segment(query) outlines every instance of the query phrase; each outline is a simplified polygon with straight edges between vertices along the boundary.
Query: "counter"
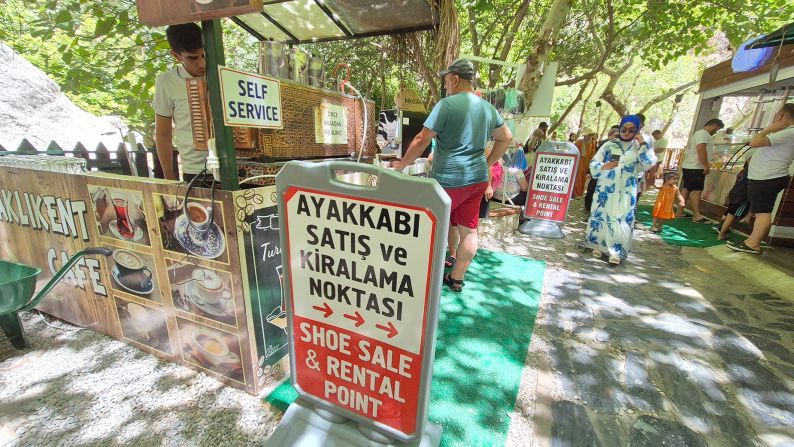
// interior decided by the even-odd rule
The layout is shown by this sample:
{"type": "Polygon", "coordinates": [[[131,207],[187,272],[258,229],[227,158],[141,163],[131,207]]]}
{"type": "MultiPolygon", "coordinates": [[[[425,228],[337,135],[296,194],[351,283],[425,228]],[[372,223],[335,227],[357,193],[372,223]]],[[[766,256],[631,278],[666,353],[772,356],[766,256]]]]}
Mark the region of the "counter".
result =
{"type": "Polygon", "coordinates": [[[108,335],[164,359],[207,373],[220,381],[253,394],[272,389],[288,375],[286,317],[281,294],[281,262],[275,186],[267,186],[233,192],[207,189],[191,189],[184,207],[187,185],[170,181],[96,173],[64,173],[18,167],[0,167],[0,258],[42,268],[38,286],[42,286],[70,256],[86,247],[106,246],[114,251],[109,258],[84,258],[37,307],[42,311],[72,323],[108,335]]]}

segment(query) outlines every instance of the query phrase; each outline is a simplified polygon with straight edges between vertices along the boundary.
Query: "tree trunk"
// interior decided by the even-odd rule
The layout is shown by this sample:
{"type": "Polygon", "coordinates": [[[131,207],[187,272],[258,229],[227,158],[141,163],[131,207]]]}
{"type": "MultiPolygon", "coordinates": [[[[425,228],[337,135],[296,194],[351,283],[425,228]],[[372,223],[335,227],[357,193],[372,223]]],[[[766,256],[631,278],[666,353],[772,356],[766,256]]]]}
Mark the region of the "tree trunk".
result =
{"type": "MultiPolygon", "coordinates": [[[[518,10],[512,19],[512,23],[507,34],[499,56],[495,58],[502,61],[506,61],[512,48],[515,37],[519,30],[527,14],[529,6],[529,0],[523,0],[518,10]]],[[[489,72],[489,88],[495,87],[499,80],[503,67],[500,65],[495,65],[489,72]]]]}
{"type": "Polygon", "coordinates": [[[381,64],[380,82],[381,86],[381,103],[380,110],[384,110],[385,109],[386,93],[386,81],[385,70],[381,64]]]}
{"type": "Polygon", "coordinates": [[[534,50],[526,60],[527,70],[520,81],[519,90],[523,91],[525,96],[525,101],[527,110],[531,106],[534,95],[539,85],[542,75],[542,69],[545,65],[554,47],[554,40],[559,29],[563,24],[566,16],[571,8],[572,0],[554,0],[550,8],[543,25],[534,45],[534,50]]]}
{"type": "Polygon", "coordinates": [[[559,127],[559,124],[563,122],[568,115],[578,103],[581,99],[584,93],[590,82],[588,78],[580,89],[576,97],[569,105],[557,121],[551,125],[547,132],[548,136],[559,127]]]}
{"type": "Polygon", "coordinates": [[[614,89],[621,76],[630,68],[634,61],[632,57],[625,65],[617,70],[613,70],[604,66],[603,72],[609,77],[609,82],[602,93],[600,97],[611,106],[621,117],[627,115],[627,107],[620,100],[614,92],[614,89]]]}
{"type": "MultiPolygon", "coordinates": [[[[471,36],[472,46],[472,52],[474,56],[481,56],[481,43],[479,39],[479,35],[477,31],[476,24],[476,14],[473,8],[471,7],[467,9],[468,15],[468,25],[471,36]]],[[[479,62],[473,60],[474,69],[475,73],[479,73],[479,62]]]]}
{"type": "Polygon", "coordinates": [[[432,71],[437,72],[451,64],[459,56],[460,42],[460,34],[459,22],[456,5],[454,0],[438,0],[438,5],[442,19],[434,36],[431,34],[426,37],[433,38],[435,54],[432,62],[434,66],[432,71]]]}
{"type": "Polygon", "coordinates": [[[587,106],[593,95],[597,87],[597,79],[591,91],[585,99],[583,103],[582,109],[580,114],[578,126],[578,132],[581,136],[584,126],[584,114],[585,116],[587,106]]]}
{"type": "Polygon", "coordinates": [[[434,102],[438,102],[441,98],[440,93],[436,85],[436,75],[429,67],[423,56],[422,45],[419,39],[418,33],[412,33],[409,39],[411,47],[411,52],[417,65],[419,66],[421,75],[428,86],[434,102]]]}
{"type": "Polygon", "coordinates": [[[666,133],[669,129],[672,123],[679,104],[678,102],[673,102],[673,106],[672,106],[669,118],[667,122],[663,128],[661,130],[662,135],[665,135],[666,133]]]}

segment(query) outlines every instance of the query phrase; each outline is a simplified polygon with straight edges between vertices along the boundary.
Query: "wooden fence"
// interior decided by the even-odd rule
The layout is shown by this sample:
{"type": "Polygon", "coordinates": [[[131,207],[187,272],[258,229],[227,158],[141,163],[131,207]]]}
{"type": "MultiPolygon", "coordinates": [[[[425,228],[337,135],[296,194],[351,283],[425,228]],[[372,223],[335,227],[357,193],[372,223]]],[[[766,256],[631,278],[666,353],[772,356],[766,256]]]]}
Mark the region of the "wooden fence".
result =
{"type": "MultiPolygon", "coordinates": [[[[89,151],[82,142],[78,142],[72,150],[65,150],[52,140],[43,151],[38,149],[26,139],[23,139],[15,151],[9,150],[0,145],[0,156],[7,154],[32,155],[44,155],[74,157],[86,159],[88,170],[107,172],[128,175],[136,175],[140,177],[151,177],[162,178],[162,169],[155,148],[146,148],[141,144],[137,144],[136,149],[129,152],[123,143],[119,143],[115,151],[110,151],[103,143],[99,143],[93,151],[89,151]]],[[[174,151],[174,166],[176,166],[177,155],[174,151]]]]}

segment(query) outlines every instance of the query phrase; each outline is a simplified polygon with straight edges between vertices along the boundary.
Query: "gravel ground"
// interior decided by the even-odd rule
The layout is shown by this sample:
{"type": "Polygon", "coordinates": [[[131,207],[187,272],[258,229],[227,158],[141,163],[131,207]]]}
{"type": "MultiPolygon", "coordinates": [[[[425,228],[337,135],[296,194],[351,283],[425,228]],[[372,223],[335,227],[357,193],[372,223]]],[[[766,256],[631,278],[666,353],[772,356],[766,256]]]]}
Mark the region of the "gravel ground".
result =
{"type": "MultiPolygon", "coordinates": [[[[794,306],[794,279],[787,277],[788,285],[759,283],[754,276],[775,266],[773,259],[791,259],[792,250],[770,248],[762,257],[737,253],[722,245],[705,249],[668,246],[639,223],[635,229],[632,254],[620,267],[613,267],[574,247],[582,238],[586,217],[580,200],[572,202],[562,240],[550,240],[513,233],[499,240],[484,240],[482,247],[547,261],[542,298],[506,445],[515,446],[681,446],[743,447],[752,446],[794,446],[794,306]]],[[[652,192],[644,200],[652,201],[652,192]]]]}
{"type": "Polygon", "coordinates": [[[260,398],[224,385],[206,375],[157,358],[133,347],[92,331],[77,329],[67,323],[47,317],[50,328],[36,312],[25,312],[21,316],[33,349],[16,352],[4,336],[0,337],[0,446],[119,446],[239,446],[261,443],[275,428],[282,415],[260,398]]]}
{"type": "MultiPolygon", "coordinates": [[[[564,239],[552,240],[512,233],[482,238],[480,247],[546,261],[547,266],[538,318],[526,362],[507,442],[510,446],[659,446],[794,445],[794,312],[785,300],[744,278],[755,258],[720,247],[706,250],[670,247],[638,224],[632,255],[617,269],[574,248],[584,232],[585,216],[579,200],[571,203],[564,239]],[[720,264],[719,256],[748,256],[732,260],[742,270],[720,264]]],[[[0,446],[92,446],[237,446],[261,444],[275,428],[282,414],[258,397],[224,386],[208,376],[159,359],[113,339],[48,317],[50,327],[37,312],[22,315],[33,349],[16,352],[4,337],[0,337],[0,446]]]]}

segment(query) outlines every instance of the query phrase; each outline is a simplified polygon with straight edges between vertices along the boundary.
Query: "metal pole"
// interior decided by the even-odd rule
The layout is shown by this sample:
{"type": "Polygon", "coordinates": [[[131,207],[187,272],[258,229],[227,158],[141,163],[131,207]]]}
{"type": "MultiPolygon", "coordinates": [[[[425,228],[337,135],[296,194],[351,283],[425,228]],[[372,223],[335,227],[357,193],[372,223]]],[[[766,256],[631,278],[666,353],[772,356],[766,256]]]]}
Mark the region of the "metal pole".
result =
{"type": "Polygon", "coordinates": [[[209,93],[210,107],[212,115],[217,154],[219,158],[221,183],[223,189],[231,191],[238,190],[239,185],[236,162],[236,157],[232,129],[225,126],[222,112],[223,108],[221,97],[218,65],[225,65],[224,49],[222,39],[222,28],[219,20],[202,21],[202,26],[207,62],[207,69],[206,74],[209,93]]]}

